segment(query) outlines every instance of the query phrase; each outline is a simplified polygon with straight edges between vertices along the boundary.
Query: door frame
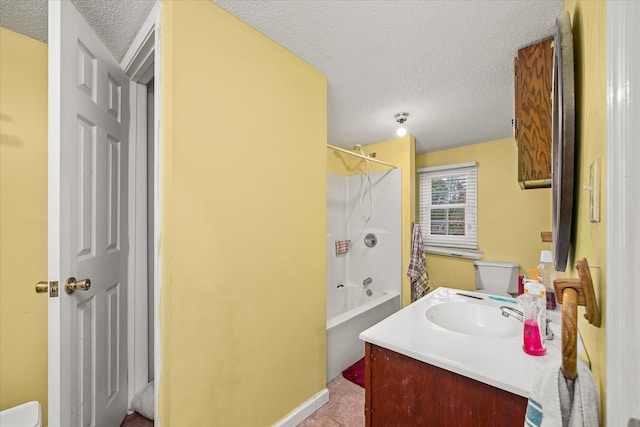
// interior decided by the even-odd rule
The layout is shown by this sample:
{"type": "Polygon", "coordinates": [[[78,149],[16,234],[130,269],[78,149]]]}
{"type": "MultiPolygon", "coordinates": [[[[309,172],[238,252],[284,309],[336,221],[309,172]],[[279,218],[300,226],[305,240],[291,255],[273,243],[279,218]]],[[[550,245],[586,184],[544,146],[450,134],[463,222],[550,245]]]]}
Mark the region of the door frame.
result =
{"type": "Polygon", "coordinates": [[[640,420],[640,408],[636,405],[640,398],[640,373],[637,360],[632,357],[640,353],[640,342],[636,339],[640,331],[640,316],[635,314],[640,303],[639,281],[635,267],[640,256],[640,228],[635,219],[640,206],[640,201],[634,196],[640,184],[640,171],[635,163],[640,153],[636,140],[640,139],[640,123],[634,119],[640,115],[640,61],[637,57],[636,41],[640,36],[640,30],[636,24],[640,18],[640,5],[635,2],[609,2],[607,4],[607,151],[607,232],[606,245],[607,249],[606,348],[607,393],[606,424],[612,426],[626,426],[634,418],[640,420]]]}
{"type": "MultiPolygon", "coordinates": [[[[157,402],[158,386],[161,375],[160,309],[159,305],[161,284],[160,269],[160,226],[161,214],[160,173],[161,169],[160,130],[161,97],[160,92],[160,53],[158,32],[161,16],[161,2],[157,2],[120,63],[121,66],[130,79],[130,104],[131,118],[129,156],[129,215],[129,280],[128,333],[129,365],[129,400],[143,387],[147,384],[149,366],[148,361],[149,344],[148,339],[149,324],[148,311],[147,272],[148,262],[153,262],[154,280],[153,322],[154,340],[153,352],[154,360],[154,402],[157,402]],[[148,138],[147,85],[153,78],[155,87],[153,111],[153,168],[153,198],[154,202],[153,253],[150,257],[147,251],[147,225],[148,221],[147,210],[148,181],[147,166],[148,138]]],[[[160,426],[157,405],[154,405],[155,426],[160,426]]]]}

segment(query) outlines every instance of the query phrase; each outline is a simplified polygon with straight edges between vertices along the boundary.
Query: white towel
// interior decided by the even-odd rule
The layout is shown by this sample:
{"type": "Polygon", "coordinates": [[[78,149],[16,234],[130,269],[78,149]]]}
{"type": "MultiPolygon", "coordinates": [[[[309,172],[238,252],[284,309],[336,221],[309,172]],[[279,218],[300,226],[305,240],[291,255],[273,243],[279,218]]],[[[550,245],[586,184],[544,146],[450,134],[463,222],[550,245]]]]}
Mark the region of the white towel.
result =
{"type": "Polygon", "coordinates": [[[561,369],[561,361],[553,360],[543,367],[542,372],[530,394],[524,423],[524,427],[599,427],[599,400],[596,385],[590,370],[583,361],[578,360],[577,367],[577,378],[573,381],[564,379],[561,369]]]}
{"type": "Polygon", "coordinates": [[[407,274],[411,279],[411,284],[414,291],[414,298],[417,300],[426,294],[430,286],[428,280],[428,275],[426,267],[426,261],[423,246],[421,229],[419,224],[414,224],[413,229],[410,261],[407,274]]]}

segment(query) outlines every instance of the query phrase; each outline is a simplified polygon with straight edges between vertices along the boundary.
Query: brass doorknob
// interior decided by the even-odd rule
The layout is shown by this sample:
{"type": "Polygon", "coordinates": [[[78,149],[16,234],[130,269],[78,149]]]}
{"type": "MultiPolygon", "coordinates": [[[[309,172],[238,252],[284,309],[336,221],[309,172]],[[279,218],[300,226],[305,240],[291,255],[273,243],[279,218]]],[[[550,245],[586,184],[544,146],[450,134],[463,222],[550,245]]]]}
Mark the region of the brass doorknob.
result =
{"type": "Polygon", "coordinates": [[[58,298],[58,281],[40,281],[36,283],[35,289],[36,293],[40,294],[44,293],[48,293],[50,298],[58,298]]]}
{"type": "Polygon", "coordinates": [[[84,291],[89,290],[91,286],[91,282],[89,279],[85,279],[77,281],[75,277],[71,277],[66,280],[65,286],[65,292],[68,294],[72,294],[76,290],[84,291]]]}
{"type": "Polygon", "coordinates": [[[49,282],[47,281],[41,281],[36,284],[35,289],[36,293],[40,294],[41,293],[47,293],[48,291],[49,282]]]}

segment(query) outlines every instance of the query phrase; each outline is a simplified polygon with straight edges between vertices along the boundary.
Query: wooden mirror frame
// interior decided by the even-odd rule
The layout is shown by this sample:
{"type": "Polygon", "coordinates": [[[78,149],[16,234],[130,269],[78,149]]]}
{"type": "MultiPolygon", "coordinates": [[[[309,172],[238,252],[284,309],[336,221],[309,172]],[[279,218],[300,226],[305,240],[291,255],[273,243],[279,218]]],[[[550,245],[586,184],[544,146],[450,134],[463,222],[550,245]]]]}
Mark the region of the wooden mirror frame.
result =
{"type": "Polygon", "coordinates": [[[574,66],[573,39],[569,13],[565,11],[557,17],[555,27],[553,69],[552,136],[552,241],[554,260],[554,267],[556,271],[566,271],[571,240],[574,182],[575,110],[574,66]]]}

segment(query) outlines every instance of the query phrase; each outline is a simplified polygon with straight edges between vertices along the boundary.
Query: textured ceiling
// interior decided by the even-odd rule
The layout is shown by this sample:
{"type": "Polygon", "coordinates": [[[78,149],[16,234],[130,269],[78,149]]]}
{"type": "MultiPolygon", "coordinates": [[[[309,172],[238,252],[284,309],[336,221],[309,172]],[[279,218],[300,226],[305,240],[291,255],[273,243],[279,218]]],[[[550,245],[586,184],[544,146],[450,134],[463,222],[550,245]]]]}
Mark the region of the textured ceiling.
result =
{"type": "Polygon", "coordinates": [[[43,42],[47,42],[48,23],[47,25],[48,11],[47,0],[0,0],[0,26],[30,37],[43,42]]]}
{"type": "MultiPolygon", "coordinates": [[[[417,151],[421,153],[508,137],[512,134],[511,123],[513,108],[513,61],[518,49],[553,34],[555,18],[563,9],[563,0],[419,0],[351,0],[265,0],[259,1],[211,0],[302,58],[328,77],[328,143],[348,148],[358,144],[368,144],[394,137],[396,125],[393,116],[399,112],[410,112],[406,126],[417,139],[417,151]]],[[[154,4],[154,0],[71,0],[104,41],[116,59],[121,59],[154,4]]],[[[47,35],[47,0],[0,0],[0,25],[45,42],[47,35]]]]}
{"type": "MultiPolygon", "coordinates": [[[[131,43],[155,4],[155,0],[70,0],[87,21],[109,49],[112,54],[118,61],[122,59],[131,43]]],[[[48,32],[48,7],[47,0],[0,0],[0,26],[42,41],[46,43],[48,32]]]]}
{"type": "Polygon", "coordinates": [[[328,143],[350,148],[357,144],[367,144],[394,137],[396,125],[394,115],[399,112],[410,112],[406,128],[416,137],[418,153],[504,138],[512,135],[511,121],[513,110],[513,61],[518,49],[553,34],[555,18],[563,9],[563,0],[515,1],[464,0],[380,1],[293,0],[279,1],[252,1],[212,0],[217,4],[302,58],[328,77],[328,143]]]}

